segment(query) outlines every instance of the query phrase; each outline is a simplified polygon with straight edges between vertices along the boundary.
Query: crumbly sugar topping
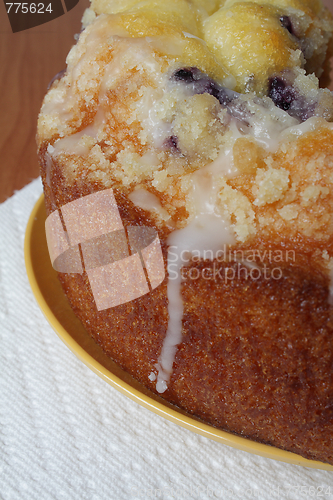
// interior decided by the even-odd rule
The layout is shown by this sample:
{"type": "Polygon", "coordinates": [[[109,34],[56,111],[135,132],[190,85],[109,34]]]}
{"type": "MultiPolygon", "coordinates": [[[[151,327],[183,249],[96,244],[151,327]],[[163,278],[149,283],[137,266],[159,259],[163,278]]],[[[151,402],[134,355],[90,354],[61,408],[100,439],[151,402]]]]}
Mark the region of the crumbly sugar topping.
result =
{"type": "Polygon", "coordinates": [[[301,1],[247,2],[188,1],[161,3],[128,1],[122,2],[94,1],[84,16],[84,29],[68,56],[66,74],[53,84],[45,98],[39,119],[38,134],[40,144],[47,142],[52,150],[47,153],[57,160],[69,185],[78,177],[98,181],[105,187],[119,187],[127,194],[143,189],[160,200],[161,210],[151,210],[157,224],[173,223],[178,228],[185,227],[196,215],[197,208],[193,194],[195,173],[206,168],[210,169],[216,193],[214,200],[216,213],[229,215],[237,242],[244,243],[256,235],[272,233],[294,235],[298,233],[320,240],[328,240],[331,236],[333,206],[331,169],[333,158],[332,137],[333,98],[329,91],[319,88],[318,80],[329,51],[333,22],[320,4],[301,1]],[[260,30],[246,30],[249,20],[260,24],[260,30]],[[313,73],[307,74],[307,65],[313,73]]]}

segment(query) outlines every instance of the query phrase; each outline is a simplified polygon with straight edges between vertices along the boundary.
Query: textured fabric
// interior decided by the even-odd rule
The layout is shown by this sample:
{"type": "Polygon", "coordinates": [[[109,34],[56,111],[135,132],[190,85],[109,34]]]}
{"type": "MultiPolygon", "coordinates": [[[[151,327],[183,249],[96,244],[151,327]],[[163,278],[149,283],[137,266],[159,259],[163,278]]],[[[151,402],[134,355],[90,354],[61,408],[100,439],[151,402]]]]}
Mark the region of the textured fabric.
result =
{"type": "Polygon", "coordinates": [[[25,228],[30,212],[43,189],[38,178],[0,206],[0,426],[0,500],[111,500],[159,498],[164,499],[207,499],[211,498],[236,499],[303,499],[316,498],[333,499],[333,472],[308,469],[263,458],[230,448],[192,433],[148,411],[115,390],[91,371],[71,353],[49,326],[34,299],[25,272],[23,249],[25,228]]]}

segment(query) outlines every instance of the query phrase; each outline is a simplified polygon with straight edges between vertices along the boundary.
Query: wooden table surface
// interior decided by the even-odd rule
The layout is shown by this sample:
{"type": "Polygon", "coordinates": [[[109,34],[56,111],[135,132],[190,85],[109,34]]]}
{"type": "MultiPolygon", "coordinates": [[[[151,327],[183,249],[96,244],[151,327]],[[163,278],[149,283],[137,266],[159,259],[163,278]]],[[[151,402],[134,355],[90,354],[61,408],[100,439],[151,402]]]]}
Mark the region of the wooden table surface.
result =
{"type": "Polygon", "coordinates": [[[80,0],[78,4],[68,13],[46,24],[17,33],[12,33],[4,3],[0,1],[0,203],[12,195],[14,191],[21,188],[39,175],[39,170],[36,154],[36,144],[35,139],[37,118],[43,97],[50,81],[58,72],[65,68],[65,61],[67,54],[74,43],[74,34],[79,32],[81,28],[81,18],[85,9],[89,4],[89,0],[80,0]]]}
{"type": "MultiPolygon", "coordinates": [[[[48,84],[55,74],[65,68],[65,58],[74,41],[74,34],[80,32],[80,21],[85,8],[89,5],[89,0],[80,0],[77,6],[68,13],[44,25],[13,34],[6,14],[4,2],[0,2],[0,203],[8,198],[17,190],[21,188],[39,175],[36,151],[35,139],[37,115],[48,84]]],[[[325,0],[325,4],[333,11],[333,0],[325,0]]]]}

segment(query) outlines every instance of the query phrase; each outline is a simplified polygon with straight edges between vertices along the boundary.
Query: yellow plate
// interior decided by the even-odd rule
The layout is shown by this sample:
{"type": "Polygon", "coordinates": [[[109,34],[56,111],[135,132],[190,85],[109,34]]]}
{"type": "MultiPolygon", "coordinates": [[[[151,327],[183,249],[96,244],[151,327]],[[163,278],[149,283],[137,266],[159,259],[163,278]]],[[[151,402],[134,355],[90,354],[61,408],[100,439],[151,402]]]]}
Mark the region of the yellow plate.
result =
{"type": "Polygon", "coordinates": [[[75,316],[68,303],[57,278],[57,274],[51,266],[46,243],[45,232],[45,223],[46,215],[43,196],[40,197],[31,214],[27,227],[25,241],[25,258],[27,273],[33,293],[43,313],[50,324],[61,339],[79,359],[103,379],[118,390],[133,400],[157,414],[179,425],[206,437],[241,450],[268,458],[302,466],[333,471],[333,467],[319,462],[307,460],[295,454],[287,452],[234,435],[215,428],[204,423],[176,407],[171,405],[145,388],[105,355],[102,350],[91,338],[81,323],[75,316]]]}

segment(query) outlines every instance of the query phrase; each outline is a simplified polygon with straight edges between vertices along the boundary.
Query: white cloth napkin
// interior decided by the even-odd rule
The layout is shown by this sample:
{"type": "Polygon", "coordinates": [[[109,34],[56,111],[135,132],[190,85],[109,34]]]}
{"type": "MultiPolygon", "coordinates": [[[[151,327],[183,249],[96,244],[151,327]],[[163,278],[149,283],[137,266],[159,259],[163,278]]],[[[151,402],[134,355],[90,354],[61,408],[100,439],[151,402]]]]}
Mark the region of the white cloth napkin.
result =
{"type": "Polygon", "coordinates": [[[30,212],[42,191],[40,179],[37,179],[0,205],[0,478],[0,500],[115,500],[156,498],[161,499],[197,499],[204,500],[214,498],[252,500],[333,498],[333,472],[303,468],[252,455],[204,438],[167,421],[125,397],[91,371],[70,352],[47,323],[31,292],[25,270],[23,248],[25,229],[30,212]]]}

